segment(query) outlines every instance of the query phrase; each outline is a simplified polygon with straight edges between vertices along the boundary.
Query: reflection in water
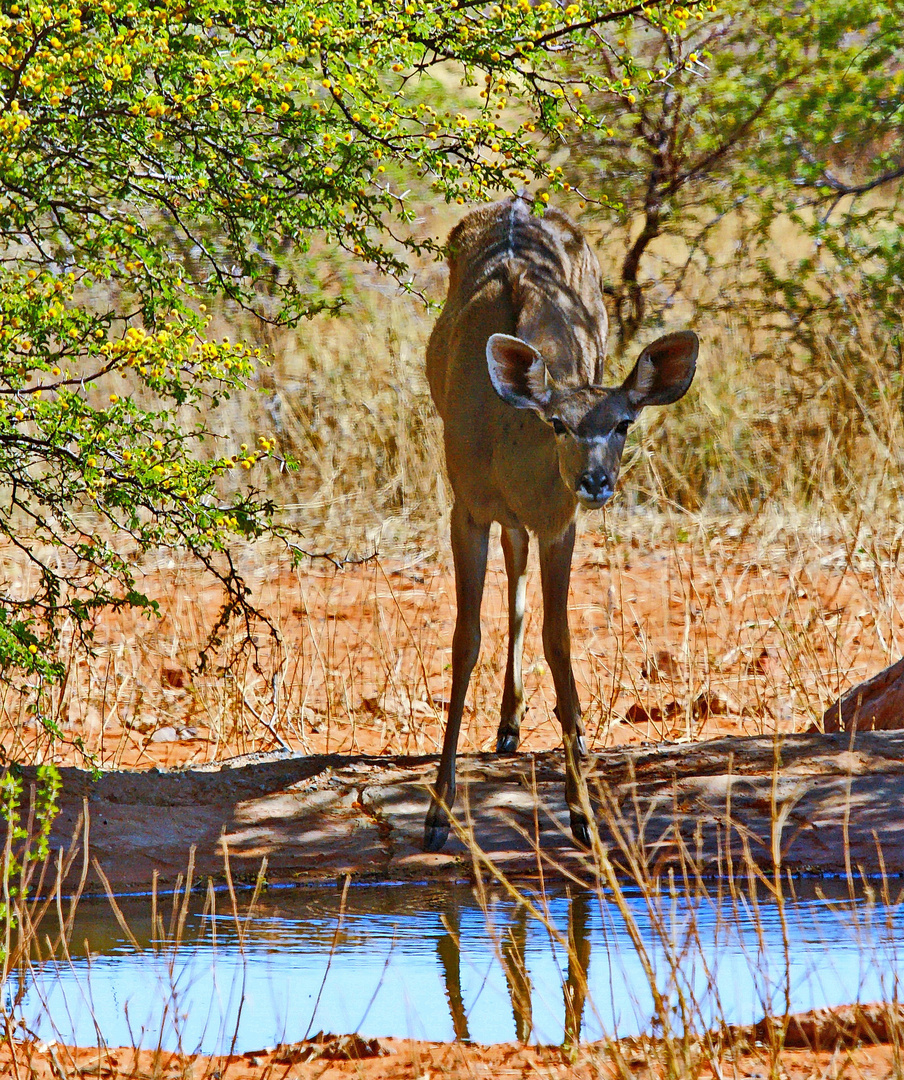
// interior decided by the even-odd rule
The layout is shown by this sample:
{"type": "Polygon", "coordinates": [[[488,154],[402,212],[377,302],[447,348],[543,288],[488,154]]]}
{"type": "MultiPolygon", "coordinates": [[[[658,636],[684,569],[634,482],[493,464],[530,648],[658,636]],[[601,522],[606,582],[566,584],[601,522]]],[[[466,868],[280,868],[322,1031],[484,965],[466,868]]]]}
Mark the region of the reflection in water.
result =
{"type": "Polygon", "coordinates": [[[443,913],[443,923],[447,931],[437,939],[437,952],[443,972],[443,978],[456,1040],[463,1041],[470,1041],[467,1018],[461,988],[460,923],[458,916],[459,909],[457,905],[450,905],[449,909],[443,913]]]}
{"type": "MultiPolygon", "coordinates": [[[[626,893],[626,901],[645,945],[642,964],[617,907],[599,894],[580,890],[525,893],[522,903],[501,892],[476,895],[467,887],[359,886],[343,891],[326,888],[271,889],[252,909],[234,912],[227,896],[193,898],[187,913],[176,898],[171,916],[160,899],[154,924],[148,897],[119,902],[130,933],[122,932],[106,901],[82,901],[76,916],[68,954],[36,964],[25,979],[23,1003],[13,1009],[39,1037],[86,1043],[158,1045],[188,1051],[244,1050],[299,1039],[318,1030],[490,1042],[518,1040],[573,1045],[580,1040],[648,1031],[654,1004],[644,965],[654,972],[658,991],[670,1002],[694,1003],[693,1022],[701,1028],[716,1021],[749,1022],[785,1006],[785,990],[790,987],[792,1009],[892,997],[901,965],[896,944],[904,924],[899,906],[852,902],[838,902],[810,893],[781,911],[766,901],[699,898],[690,903],[665,897],[656,909],[638,893],[626,893]]],[[[5,1004],[13,1008],[18,988],[4,987],[5,1004]]]]}
{"type": "MultiPolygon", "coordinates": [[[[567,955],[567,976],[563,983],[564,1009],[564,1044],[570,1046],[580,1042],[582,1020],[587,991],[587,978],[591,949],[589,922],[592,894],[585,890],[569,894],[568,905],[567,955]]],[[[526,903],[516,903],[510,921],[500,935],[499,955],[508,991],[515,1028],[515,1038],[521,1042],[530,1042],[533,1030],[531,987],[526,948],[529,913],[526,903]]],[[[437,951],[443,972],[444,982],[456,1039],[470,1041],[467,1016],[461,992],[460,967],[461,963],[460,928],[456,907],[443,915],[448,931],[437,940],[437,951]]]]}
{"type": "Polygon", "coordinates": [[[518,904],[515,909],[514,917],[503,935],[501,945],[501,957],[515,1022],[516,1038],[522,1042],[530,1042],[532,1030],[531,983],[527,968],[526,949],[528,910],[525,904],[518,904]]]}
{"type": "Polygon", "coordinates": [[[569,1046],[575,1045],[580,1041],[582,1021],[586,997],[591,945],[589,931],[590,906],[591,902],[590,894],[584,891],[571,894],[569,905],[568,934],[568,973],[564,988],[564,1043],[569,1046]]]}
{"type": "MultiPolygon", "coordinates": [[[[526,960],[526,941],[529,912],[527,906],[519,903],[515,905],[511,920],[500,935],[499,956],[508,990],[515,1027],[515,1036],[518,1041],[530,1042],[532,1028],[531,983],[526,960]]],[[[443,915],[443,923],[448,931],[437,939],[437,952],[442,970],[445,989],[456,1040],[470,1041],[467,1015],[461,989],[461,929],[458,905],[450,905],[443,915]]]]}

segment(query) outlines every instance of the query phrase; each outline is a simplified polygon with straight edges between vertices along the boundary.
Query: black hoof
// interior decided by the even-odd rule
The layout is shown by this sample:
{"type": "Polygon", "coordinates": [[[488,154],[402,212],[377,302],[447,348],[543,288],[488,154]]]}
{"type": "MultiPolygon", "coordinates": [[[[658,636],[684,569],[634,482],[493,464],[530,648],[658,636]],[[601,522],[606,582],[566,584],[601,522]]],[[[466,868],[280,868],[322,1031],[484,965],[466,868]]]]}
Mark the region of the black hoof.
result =
{"type": "Polygon", "coordinates": [[[499,731],[497,735],[496,754],[509,754],[517,751],[519,743],[519,734],[517,733],[499,731]]]}
{"type": "Polygon", "coordinates": [[[424,852],[439,852],[445,844],[449,836],[450,828],[448,824],[430,824],[429,822],[425,824],[423,846],[424,852]]]}
{"type": "Polygon", "coordinates": [[[591,842],[589,826],[587,819],[582,813],[572,811],[570,815],[570,820],[572,835],[578,846],[588,850],[591,846],[591,842]]]}

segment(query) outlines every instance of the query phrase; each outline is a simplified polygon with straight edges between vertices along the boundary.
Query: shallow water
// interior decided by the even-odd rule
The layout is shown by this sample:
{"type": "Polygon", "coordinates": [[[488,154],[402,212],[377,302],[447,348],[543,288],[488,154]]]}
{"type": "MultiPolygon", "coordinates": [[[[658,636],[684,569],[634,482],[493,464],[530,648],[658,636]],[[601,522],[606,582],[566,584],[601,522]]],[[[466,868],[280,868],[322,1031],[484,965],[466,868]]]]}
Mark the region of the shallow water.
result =
{"type": "MultiPolygon", "coordinates": [[[[654,1003],[641,954],[676,1008],[675,1026],[754,1021],[768,1012],[791,1010],[892,997],[903,964],[896,938],[904,928],[904,906],[848,897],[847,888],[825,882],[807,887],[782,914],[775,903],[722,896],[680,902],[666,897],[654,906],[637,893],[625,893],[642,947],[637,948],[615,904],[593,892],[525,893],[542,917],[498,891],[479,896],[469,887],[405,886],[353,886],[347,890],[305,887],[267,890],[253,908],[235,911],[227,894],[214,895],[215,911],[204,910],[205,896],[191,898],[177,947],[178,906],[158,900],[156,934],[148,897],[119,902],[133,940],[120,928],[106,899],[80,901],[66,958],[58,956],[5,988],[7,1004],[13,1006],[37,1036],[82,1044],[135,1045],[208,1052],[243,1051],[303,1038],[320,1030],[440,1040],[467,1039],[487,1043],[519,1038],[544,1043],[651,1031],[654,1003]]],[[[41,931],[54,937],[49,919],[41,931]]]]}

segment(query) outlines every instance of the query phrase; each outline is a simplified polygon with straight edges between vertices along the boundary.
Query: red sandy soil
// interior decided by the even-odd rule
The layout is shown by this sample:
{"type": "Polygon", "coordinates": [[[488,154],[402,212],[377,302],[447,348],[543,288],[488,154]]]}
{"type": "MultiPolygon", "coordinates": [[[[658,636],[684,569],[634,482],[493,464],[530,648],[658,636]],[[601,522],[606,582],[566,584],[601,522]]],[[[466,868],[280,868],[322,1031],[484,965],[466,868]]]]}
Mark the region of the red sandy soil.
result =
{"type": "Polygon", "coordinates": [[[586,1044],[570,1051],[561,1048],[502,1044],[490,1046],[351,1037],[319,1036],[307,1042],[230,1057],[189,1056],[124,1048],[74,1048],[58,1044],[6,1042],[0,1046],[0,1075],[32,1080],[67,1080],[91,1075],[116,1080],[276,1080],[354,1077],[364,1080],[421,1080],[490,1077],[560,1077],[577,1080],[632,1076],[654,1079],[669,1074],[718,1080],[728,1076],[758,1080],[768,1075],[788,1080],[808,1080],[815,1077],[872,1080],[901,1075],[902,1061],[899,1029],[882,1023],[888,1012],[885,1006],[866,1005],[814,1012],[793,1018],[784,1038],[769,1039],[761,1026],[733,1034],[731,1041],[707,1040],[672,1048],[678,1059],[670,1063],[663,1044],[651,1039],[631,1039],[609,1044],[586,1044]]]}
{"type": "MultiPolygon", "coordinates": [[[[219,594],[195,569],[149,565],[141,585],[162,601],[163,619],[102,616],[95,627],[95,657],[86,657],[65,632],[59,649],[72,674],[50,710],[65,736],[51,745],[34,719],[12,700],[0,705],[0,742],[10,759],[83,765],[88,758],[102,768],[175,767],[276,747],[276,734],[302,753],[425,754],[439,751],[449,685],[454,599],[449,559],[443,552],[337,568],[319,560],[296,570],[252,552],[239,553],[239,563],[283,640],[276,644],[263,624],[253,628],[261,671],[253,670],[254,655],[235,659],[223,653],[203,675],[194,669],[198,653],[218,609],[219,594]]],[[[578,542],[572,584],[571,616],[577,676],[591,747],[806,730],[840,693],[897,659],[904,620],[894,597],[894,561],[830,542],[795,538],[755,546],[718,533],[652,547],[588,532],[578,542]]],[[[491,562],[483,613],[483,653],[474,675],[461,743],[462,753],[493,748],[505,657],[506,612],[502,561],[498,552],[491,562]]],[[[535,752],[560,746],[550,677],[542,655],[538,574],[533,567],[524,665],[529,708],[524,724],[522,749],[535,752]]]]}

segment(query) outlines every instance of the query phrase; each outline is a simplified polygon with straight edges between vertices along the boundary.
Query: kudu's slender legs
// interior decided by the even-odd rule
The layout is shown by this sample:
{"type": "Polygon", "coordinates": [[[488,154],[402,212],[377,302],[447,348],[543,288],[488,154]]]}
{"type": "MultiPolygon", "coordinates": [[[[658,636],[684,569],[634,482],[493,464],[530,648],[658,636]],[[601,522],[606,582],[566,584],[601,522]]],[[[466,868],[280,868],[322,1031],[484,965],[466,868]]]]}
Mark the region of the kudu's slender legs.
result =
{"type": "Polygon", "coordinates": [[[580,771],[579,758],[587,754],[579,701],[571,664],[570,641],[567,606],[572,556],[575,538],[574,522],[558,539],[540,542],[541,583],[544,609],[543,636],[544,652],[552,674],[556,693],[556,712],[562,727],[566,770],[566,799],[570,814],[572,832],[576,841],[586,847],[590,844],[589,827],[585,809],[588,804],[585,784],[580,771]]]}
{"type": "Polygon", "coordinates": [[[520,724],[525,711],[522,671],[529,535],[523,527],[503,528],[501,538],[507,574],[508,590],[508,625],[509,629],[507,661],[496,749],[497,753],[510,753],[517,750],[520,736],[520,724]]]}
{"type": "MultiPolygon", "coordinates": [[[[452,650],[452,681],[449,710],[437,780],[425,824],[424,850],[439,851],[447,840],[450,827],[448,813],[455,799],[455,761],[466,694],[481,642],[480,613],[486,570],[489,526],[476,523],[462,503],[456,501],[451,516],[452,547],[455,571],[457,611],[452,650]]],[[[559,539],[540,542],[541,581],[544,607],[543,636],[544,652],[553,677],[556,694],[556,712],[562,726],[566,772],[566,796],[573,834],[578,843],[589,847],[586,788],[580,772],[579,758],[587,754],[581,712],[571,665],[567,604],[575,529],[573,522],[559,539]]],[[[524,712],[522,661],[527,558],[529,543],[527,531],[520,527],[503,529],[502,539],[508,578],[509,608],[509,644],[497,752],[511,752],[517,748],[520,722],[524,712]]]]}
{"type": "Polygon", "coordinates": [[[466,694],[471,674],[479,654],[481,638],[480,613],[486,570],[489,526],[476,524],[462,502],[455,502],[451,516],[451,536],[455,576],[457,612],[452,649],[452,680],[449,709],[439,770],[432,801],[425,821],[424,850],[439,851],[446,841],[449,831],[448,809],[452,806],[455,796],[455,760],[466,694]]]}

